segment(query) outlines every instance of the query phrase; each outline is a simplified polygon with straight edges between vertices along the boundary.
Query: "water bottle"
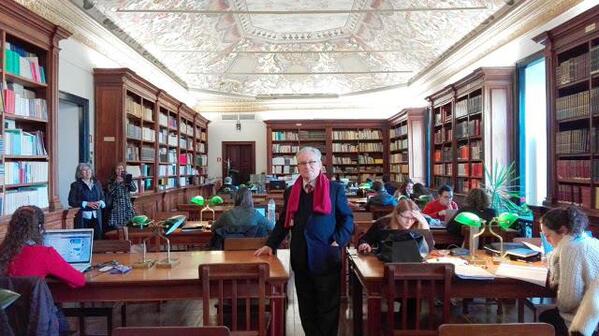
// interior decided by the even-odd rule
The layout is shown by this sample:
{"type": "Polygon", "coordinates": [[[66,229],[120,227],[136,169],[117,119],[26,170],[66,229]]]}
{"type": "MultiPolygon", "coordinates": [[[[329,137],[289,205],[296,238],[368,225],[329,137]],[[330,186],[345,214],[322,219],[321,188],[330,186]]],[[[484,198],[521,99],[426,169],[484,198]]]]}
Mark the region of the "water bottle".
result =
{"type": "Polygon", "coordinates": [[[275,224],[275,203],[274,199],[271,198],[268,202],[267,211],[267,218],[269,222],[273,225],[275,224]]]}

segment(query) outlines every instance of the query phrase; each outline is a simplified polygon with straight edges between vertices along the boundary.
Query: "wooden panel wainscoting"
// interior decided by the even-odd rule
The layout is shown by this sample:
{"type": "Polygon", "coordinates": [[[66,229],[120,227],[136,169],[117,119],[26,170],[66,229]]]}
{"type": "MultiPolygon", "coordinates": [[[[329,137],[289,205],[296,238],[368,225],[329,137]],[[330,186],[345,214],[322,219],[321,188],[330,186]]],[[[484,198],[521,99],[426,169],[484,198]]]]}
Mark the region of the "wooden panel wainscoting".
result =
{"type": "Polygon", "coordinates": [[[213,184],[204,184],[206,185],[184,187],[157,192],[147,193],[136,195],[133,199],[134,207],[137,213],[145,215],[151,218],[158,212],[164,212],[177,211],[177,204],[182,204],[189,203],[189,200],[194,196],[201,195],[207,198],[212,195],[214,192],[213,184]]]}

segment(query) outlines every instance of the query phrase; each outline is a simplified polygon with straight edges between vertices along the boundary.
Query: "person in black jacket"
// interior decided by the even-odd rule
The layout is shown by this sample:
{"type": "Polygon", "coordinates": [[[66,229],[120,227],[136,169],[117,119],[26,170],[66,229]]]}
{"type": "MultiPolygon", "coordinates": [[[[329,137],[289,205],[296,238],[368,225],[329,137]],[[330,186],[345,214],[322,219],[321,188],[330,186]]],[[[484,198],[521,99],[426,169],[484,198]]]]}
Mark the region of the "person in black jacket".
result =
{"type": "MultiPolygon", "coordinates": [[[[471,189],[465,199],[466,206],[460,209],[456,214],[456,215],[462,212],[470,212],[475,214],[486,221],[489,222],[497,215],[496,210],[490,207],[490,200],[486,191],[479,188],[471,189]]],[[[448,222],[447,227],[448,232],[458,235],[461,235],[461,224],[454,220],[455,216],[448,222]]]]}
{"type": "Polygon", "coordinates": [[[103,190],[100,182],[95,179],[93,171],[91,167],[88,163],[80,163],[76,170],[76,181],[71,184],[68,199],[70,207],[81,207],[75,218],[75,228],[94,228],[94,239],[101,239],[103,235],[102,222],[102,209],[106,207],[103,190]]]}

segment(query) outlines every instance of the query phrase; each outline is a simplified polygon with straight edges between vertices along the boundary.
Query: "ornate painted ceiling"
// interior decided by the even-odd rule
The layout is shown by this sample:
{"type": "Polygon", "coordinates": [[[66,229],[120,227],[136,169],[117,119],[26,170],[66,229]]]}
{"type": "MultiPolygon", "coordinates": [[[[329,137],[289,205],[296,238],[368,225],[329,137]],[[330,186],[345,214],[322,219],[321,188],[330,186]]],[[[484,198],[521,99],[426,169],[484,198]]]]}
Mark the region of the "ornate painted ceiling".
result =
{"type": "Polygon", "coordinates": [[[256,96],[274,94],[346,94],[406,84],[458,44],[475,34],[511,7],[517,6],[520,1],[508,0],[244,0],[70,0],[94,19],[190,89],[211,91],[239,95],[256,96]]]}

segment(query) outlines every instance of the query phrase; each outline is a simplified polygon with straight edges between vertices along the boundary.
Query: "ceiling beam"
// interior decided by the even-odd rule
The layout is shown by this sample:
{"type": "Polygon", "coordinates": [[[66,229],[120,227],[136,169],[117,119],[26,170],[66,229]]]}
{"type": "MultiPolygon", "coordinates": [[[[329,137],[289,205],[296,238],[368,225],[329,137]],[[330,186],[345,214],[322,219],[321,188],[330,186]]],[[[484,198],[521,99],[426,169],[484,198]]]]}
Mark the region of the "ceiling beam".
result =
{"type": "Polygon", "coordinates": [[[268,15],[306,15],[329,14],[360,14],[371,13],[390,14],[400,12],[444,11],[486,10],[488,6],[461,6],[459,7],[433,7],[393,8],[371,9],[326,9],[304,10],[288,11],[290,10],[207,10],[185,9],[117,9],[116,12],[123,13],[159,13],[182,14],[211,15],[220,14],[268,15]]]}
{"type": "MultiPolygon", "coordinates": [[[[407,50],[405,49],[384,49],[362,50],[293,50],[292,51],[276,50],[271,51],[265,50],[248,50],[232,51],[229,53],[236,54],[312,54],[327,53],[331,54],[354,53],[397,53],[404,52],[407,50]]],[[[167,49],[159,51],[169,53],[221,53],[223,49],[214,50],[186,49],[167,49]]],[[[414,50],[412,47],[410,50],[414,50]]]]}
{"type": "Polygon", "coordinates": [[[248,75],[265,76],[288,75],[294,76],[297,75],[344,75],[367,74],[372,74],[376,73],[387,74],[398,74],[402,73],[409,74],[414,72],[410,70],[382,70],[380,71],[345,71],[333,72],[335,71],[327,72],[275,72],[277,73],[269,72],[193,72],[189,72],[186,74],[197,75],[248,75]]]}

